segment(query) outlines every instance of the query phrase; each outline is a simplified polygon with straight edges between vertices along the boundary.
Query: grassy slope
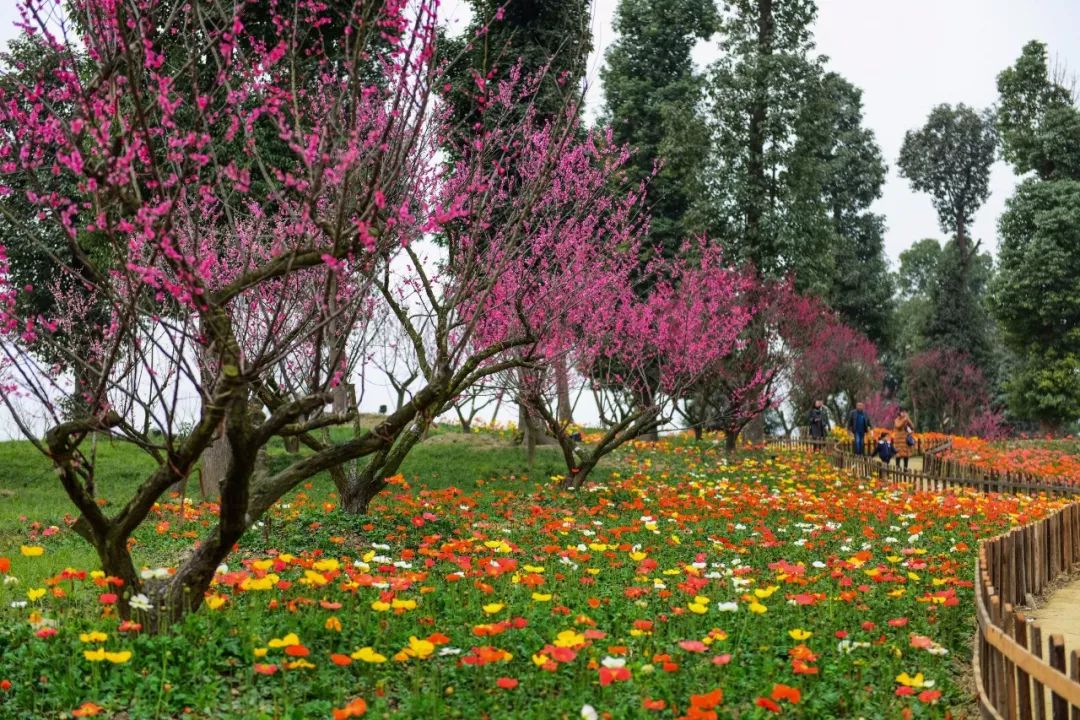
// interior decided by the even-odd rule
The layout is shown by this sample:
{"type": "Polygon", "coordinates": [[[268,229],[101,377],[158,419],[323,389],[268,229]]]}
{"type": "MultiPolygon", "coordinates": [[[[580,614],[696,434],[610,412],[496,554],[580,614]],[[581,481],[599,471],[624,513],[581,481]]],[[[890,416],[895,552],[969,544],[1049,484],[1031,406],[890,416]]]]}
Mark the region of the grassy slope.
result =
{"type": "MultiPolygon", "coordinates": [[[[27,542],[30,522],[63,527],[65,516],[73,515],[73,508],[56,479],[47,461],[27,442],[2,442],[0,446],[0,554],[11,557],[16,573],[22,572],[24,581],[35,582],[44,572],[55,572],[65,567],[98,567],[92,548],[72,533],[65,533],[61,543],[50,543],[50,563],[24,563],[19,554],[19,545],[27,542]]],[[[478,480],[514,483],[526,477],[541,480],[566,471],[559,453],[551,447],[538,448],[534,464],[530,471],[524,449],[511,444],[508,438],[486,433],[469,435],[447,431],[436,433],[415,448],[404,463],[401,472],[412,485],[436,488],[455,486],[467,491],[475,489],[478,480]]],[[[125,501],[154,465],[143,453],[125,443],[103,442],[98,445],[98,496],[118,505],[125,501]]],[[[136,562],[169,564],[175,548],[158,548],[145,544],[137,554],[136,562]]],[[[270,448],[271,467],[278,467],[289,460],[280,444],[270,448]]],[[[321,496],[333,489],[326,474],[315,478],[315,495],[321,496]]]]}

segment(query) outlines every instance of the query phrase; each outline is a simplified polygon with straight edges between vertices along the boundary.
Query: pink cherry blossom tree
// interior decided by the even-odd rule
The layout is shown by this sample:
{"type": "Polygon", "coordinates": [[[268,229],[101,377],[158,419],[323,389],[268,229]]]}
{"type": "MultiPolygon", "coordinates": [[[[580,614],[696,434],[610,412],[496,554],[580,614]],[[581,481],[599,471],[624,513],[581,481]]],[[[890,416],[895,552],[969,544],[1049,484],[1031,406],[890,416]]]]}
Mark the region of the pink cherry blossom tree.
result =
{"type": "MultiPolygon", "coordinates": [[[[641,232],[640,189],[622,182],[627,153],[603,134],[581,134],[571,114],[540,125],[527,116],[477,132],[452,126],[434,94],[447,60],[439,57],[434,2],[430,0],[333,4],[297,2],[289,7],[154,0],[25,0],[23,32],[37,38],[51,68],[0,99],[0,198],[1,213],[30,205],[32,215],[8,217],[21,232],[0,240],[0,398],[26,436],[50,461],[80,516],[76,528],[93,544],[105,572],[124,581],[123,614],[134,593],[146,593],[155,609],[146,621],[159,628],[199,606],[217,568],[246,530],[278,500],[318,472],[332,471],[347,507],[362,511],[416,436],[454,397],[483,378],[543,357],[547,338],[565,337],[594,302],[595,278],[605,277],[641,232]],[[187,478],[219,439],[227,439],[217,518],[170,579],[149,582],[138,575],[128,540],[168,489],[187,478]],[[371,319],[385,312],[409,336],[424,380],[408,401],[375,426],[336,441],[324,430],[355,421],[355,393],[342,393],[373,335],[371,319]],[[68,249],[56,272],[84,292],[57,298],[52,313],[27,313],[6,248],[22,243],[48,249],[47,230],[68,249]],[[94,488],[96,460],[88,445],[102,435],[141,449],[155,466],[130,497],[99,504],[94,488]],[[259,459],[273,437],[298,438],[309,450],[272,472],[259,459]],[[471,151],[448,168],[437,150],[453,132],[467,138],[471,151]],[[77,320],[94,342],[73,341],[62,325],[77,320]],[[422,246],[435,234],[446,246],[429,258],[422,246]],[[77,396],[84,411],[70,418],[60,408],[77,396]],[[342,29],[333,44],[319,33],[329,25],[342,29]],[[364,458],[357,473],[340,470],[364,458]],[[78,302],[93,297],[93,313],[78,302]]],[[[515,101],[514,83],[488,88],[492,107],[506,108],[515,101]]]]}
{"type": "Polygon", "coordinates": [[[736,341],[753,316],[753,307],[737,302],[747,283],[746,277],[726,265],[719,246],[701,242],[688,244],[675,260],[656,259],[644,269],[651,282],[644,298],[636,290],[642,272],[637,264],[637,247],[629,248],[622,265],[612,266],[589,313],[569,322],[570,335],[552,337],[544,347],[547,363],[525,383],[518,379],[515,389],[520,400],[543,420],[547,430],[558,442],[567,466],[566,487],[578,488],[603,457],[631,440],[669,421],[676,401],[735,348],[736,341]],[[588,385],[595,391],[605,426],[597,438],[577,438],[569,419],[558,413],[558,360],[574,371],[571,378],[575,386],[588,385]]]}
{"type": "MultiPolygon", "coordinates": [[[[823,303],[815,299],[806,299],[788,336],[792,351],[791,386],[790,401],[801,419],[818,398],[832,411],[834,422],[843,423],[856,402],[861,402],[880,389],[885,374],[878,359],[876,346],[866,337],[846,324],[823,303]]],[[[885,418],[871,417],[876,422],[883,422],[885,418]]]]}

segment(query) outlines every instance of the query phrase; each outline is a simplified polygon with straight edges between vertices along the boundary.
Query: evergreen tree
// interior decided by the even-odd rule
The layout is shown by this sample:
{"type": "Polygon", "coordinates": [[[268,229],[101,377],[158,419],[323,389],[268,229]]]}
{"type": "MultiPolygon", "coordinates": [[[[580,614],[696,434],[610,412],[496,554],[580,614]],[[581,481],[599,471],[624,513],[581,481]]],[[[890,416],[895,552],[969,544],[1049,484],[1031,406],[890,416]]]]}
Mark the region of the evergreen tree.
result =
{"type": "Polygon", "coordinates": [[[836,73],[824,71],[824,59],[814,53],[812,27],[817,11],[813,0],[738,0],[727,3],[721,21],[721,58],[710,67],[709,92],[713,146],[708,181],[708,221],[710,233],[721,238],[738,259],[752,262],[764,276],[776,277],[794,272],[799,289],[817,294],[831,304],[849,324],[881,343],[890,337],[892,287],[883,252],[883,219],[869,210],[880,193],[887,169],[871,131],[863,127],[861,91],[836,73]]]}
{"type": "Polygon", "coordinates": [[[707,157],[708,133],[699,108],[703,93],[703,80],[695,71],[691,56],[696,40],[709,38],[717,28],[718,16],[711,0],[621,0],[616,10],[614,28],[620,37],[606,53],[606,66],[601,72],[605,102],[601,124],[610,125],[616,142],[629,144],[637,151],[632,162],[639,180],[648,180],[648,204],[651,209],[650,241],[654,248],[671,256],[698,227],[690,215],[695,201],[702,193],[702,162],[707,157]],[[657,162],[660,168],[653,177],[657,162]]]}
{"type": "Polygon", "coordinates": [[[993,285],[993,310],[1003,329],[1004,340],[1016,356],[1007,385],[1010,411],[1018,417],[1037,421],[1050,432],[1080,417],[1080,113],[1070,91],[1050,72],[1043,43],[1030,42],[1016,63],[998,76],[999,101],[996,119],[1004,147],[1004,156],[1020,174],[1030,174],[1009,201],[1000,222],[1000,269],[993,285]]]}
{"type": "MultiPolygon", "coordinates": [[[[872,132],[862,126],[862,92],[839,75],[830,72],[823,75],[804,109],[798,126],[800,135],[794,154],[800,165],[810,168],[809,182],[800,194],[821,204],[825,212],[825,226],[821,231],[832,249],[834,264],[824,299],[848,324],[864,333],[882,347],[890,342],[893,327],[891,299],[894,291],[884,255],[884,218],[870,211],[871,204],[880,197],[887,167],[872,132]]],[[[810,216],[820,215],[816,208],[807,208],[810,216]]]]}
{"type": "Polygon", "coordinates": [[[824,226],[824,208],[798,197],[788,182],[798,121],[822,70],[823,59],[815,54],[811,27],[817,11],[813,0],[735,0],[726,3],[721,19],[721,57],[710,67],[709,96],[713,148],[708,179],[708,218],[711,234],[722,238],[737,259],[752,262],[763,275],[776,277],[795,271],[800,287],[825,291],[832,271],[827,233],[807,232],[824,226]]]}
{"type": "Polygon", "coordinates": [[[968,352],[986,375],[995,376],[987,316],[983,306],[983,287],[977,276],[978,243],[972,242],[968,229],[976,212],[989,196],[989,172],[996,155],[997,138],[989,117],[961,104],[955,107],[943,104],[932,110],[924,126],[905,135],[898,163],[902,176],[909,180],[913,188],[930,194],[941,228],[954,238],[943,249],[929,293],[929,312],[923,334],[926,346],[968,352]]]}
{"type": "Polygon", "coordinates": [[[580,104],[582,80],[588,55],[592,50],[589,7],[587,0],[469,0],[473,20],[461,35],[444,41],[445,55],[453,64],[448,75],[450,82],[445,91],[463,135],[481,131],[500,119],[486,114],[485,89],[518,73],[517,101],[509,112],[523,114],[531,108],[539,114],[540,119],[549,118],[580,104]]]}

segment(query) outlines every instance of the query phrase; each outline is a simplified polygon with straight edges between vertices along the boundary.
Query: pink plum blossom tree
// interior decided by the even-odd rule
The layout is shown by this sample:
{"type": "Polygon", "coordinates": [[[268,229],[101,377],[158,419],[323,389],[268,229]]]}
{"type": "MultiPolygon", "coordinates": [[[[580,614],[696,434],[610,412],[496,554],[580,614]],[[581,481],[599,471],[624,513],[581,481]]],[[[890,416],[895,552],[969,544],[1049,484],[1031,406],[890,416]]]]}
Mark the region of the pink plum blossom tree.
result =
{"type": "MultiPolygon", "coordinates": [[[[95,548],[104,572],[123,581],[122,614],[132,613],[128,597],[144,592],[154,608],[146,621],[159,628],[199,607],[219,565],[247,530],[277,501],[316,473],[331,471],[347,509],[362,511],[425,426],[460,393],[485,377],[542,358],[548,338],[566,338],[605,288],[596,286],[634,245],[642,224],[639,187],[626,187],[621,170],[628,156],[603,133],[582,134],[570,114],[542,124],[528,116],[475,132],[453,126],[434,94],[449,59],[439,57],[433,0],[275,5],[159,0],[25,0],[22,27],[50,57],[41,72],[0,95],[0,209],[19,232],[0,239],[0,373],[2,401],[26,437],[49,459],[80,517],[75,527],[95,548]],[[138,572],[128,540],[171,486],[188,478],[215,443],[225,453],[215,520],[169,579],[145,581],[138,572]],[[423,380],[401,406],[371,429],[356,424],[355,393],[344,392],[374,335],[373,317],[398,323],[414,349],[423,380]],[[48,230],[65,246],[55,272],[80,293],[56,293],[54,310],[28,313],[7,248],[52,247],[41,235],[48,230]],[[99,502],[94,486],[97,459],[88,448],[99,435],[137,446],[155,465],[130,497],[99,502]],[[272,472],[259,460],[273,437],[298,438],[308,450],[272,472]],[[437,150],[452,133],[467,138],[471,151],[447,167],[437,150]],[[332,54],[320,28],[340,26],[332,54]],[[446,247],[429,256],[423,245],[438,234],[446,247]],[[83,411],[67,417],[61,408],[75,396],[83,411]],[[352,435],[337,440],[326,429],[352,426],[352,435]],[[62,329],[81,323],[88,344],[62,329]]],[[[487,88],[491,108],[514,103],[514,82],[487,88]]]]}

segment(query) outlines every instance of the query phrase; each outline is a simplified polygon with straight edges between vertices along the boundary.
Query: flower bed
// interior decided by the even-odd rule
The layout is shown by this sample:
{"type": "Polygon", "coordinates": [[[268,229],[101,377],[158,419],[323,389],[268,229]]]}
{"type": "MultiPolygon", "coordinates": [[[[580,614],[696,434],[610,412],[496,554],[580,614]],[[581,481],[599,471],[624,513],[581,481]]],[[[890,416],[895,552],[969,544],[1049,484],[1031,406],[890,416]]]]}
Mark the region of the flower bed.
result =
{"type": "MultiPolygon", "coordinates": [[[[973,626],[971,569],[977,539],[1044,515],[1061,502],[969,493],[942,496],[842,478],[820,455],[766,452],[730,464],[716,446],[676,440],[627,449],[608,478],[575,494],[504,480],[468,493],[455,489],[415,491],[399,482],[366,520],[344,516],[313,492],[276,511],[270,528],[251,533],[200,609],[169,634],[154,636],[112,612],[119,586],[97,573],[55,565],[72,533],[34,530],[18,546],[0,549],[0,705],[14,717],[102,716],[219,718],[398,717],[565,717],[754,718],[779,713],[802,717],[941,717],[970,698],[958,675],[968,659],[973,626]]],[[[200,508],[160,507],[158,526],[147,528],[139,542],[177,548],[187,543],[183,523],[203,523],[200,508]]]]}
{"type": "Polygon", "coordinates": [[[953,437],[951,447],[942,457],[984,469],[991,469],[1003,472],[1021,473],[1038,476],[1056,482],[1080,483],[1080,456],[1074,454],[1075,445],[1067,441],[1018,441],[994,443],[979,438],[953,437]]]}

